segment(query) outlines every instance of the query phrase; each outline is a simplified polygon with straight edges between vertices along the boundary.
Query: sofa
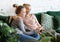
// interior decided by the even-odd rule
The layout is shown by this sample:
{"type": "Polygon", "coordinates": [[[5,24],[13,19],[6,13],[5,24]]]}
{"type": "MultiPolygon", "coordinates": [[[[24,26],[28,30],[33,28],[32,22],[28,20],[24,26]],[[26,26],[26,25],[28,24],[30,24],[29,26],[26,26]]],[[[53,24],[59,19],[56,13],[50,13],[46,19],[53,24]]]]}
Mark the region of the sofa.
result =
{"type": "MultiPolygon", "coordinates": [[[[40,13],[35,13],[36,18],[37,18],[38,22],[42,25],[42,21],[43,21],[43,23],[44,23],[44,20],[46,24],[43,24],[44,26],[48,26],[47,28],[47,31],[49,31],[50,33],[46,32],[41,33],[45,35],[41,35],[41,40],[39,42],[43,42],[43,41],[45,42],[44,40],[47,39],[47,41],[46,42],[60,42],[60,11],[47,11],[47,12],[40,12],[40,13]],[[54,37],[51,36],[50,33],[53,34],[54,37]],[[51,21],[51,18],[52,18],[52,21],[51,21]],[[53,26],[52,28],[51,26],[53,26]],[[48,41],[49,39],[50,41],[48,41]],[[47,23],[48,20],[48,23],[47,23]],[[44,14],[42,15],[42,14],[44,14]],[[44,16],[46,16],[44,17],[44,16]],[[42,19],[44,19],[42,20],[42,19]],[[48,24],[46,25],[46,24],[48,24]],[[48,28],[50,28],[48,29],[48,28]],[[44,39],[42,40],[42,39],[44,39]],[[45,15],[46,14],[46,15],[45,15]],[[47,18],[47,19],[46,19],[47,18]],[[52,25],[53,24],[53,25],[52,25]],[[49,26],[50,26],[50,27],[49,26]],[[52,37],[52,38],[51,38],[52,37]],[[51,39],[50,38],[51,38],[51,39]]],[[[2,20],[6,22],[6,20],[2,20]]],[[[45,29],[46,27],[44,27],[45,29]]],[[[2,18],[2,17],[1,17],[2,18]]]]}
{"type": "MultiPolygon", "coordinates": [[[[42,26],[42,20],[44,18],[43,23],[45,21],[47,24],[44,24],[44,25],[47,25],[49,27],[49,25],[48,24],[51,24],[50,26],[53,24],[53,27],[51,32],[53,35],[55,35],[56,38],[51,39],[51,42],[60,42],[59,38],[60,39],[60,11],[47,11],[47,12],[36,13],[35,15],[37,17],[37,19],[42,26]],[[42,13],[44,15],[47,14],[45,17],[42,17],[42,13]],[[51,17],[50,16],[52,16],[53,18],[52,18],[52,22],[51,22],[51,17]],[[47,23],[48,20],[50,23],[47,23]],[[49,16],[46,16],[49,15],[49,16]],[[50,18],[49,17],[50,17],[50,18]],[[47,18],[47,19],[46,18],[47,18]],[[45,20],[46,19],[46,20],[45,20]],[[53,23],[52,23],[53,22],[53,23]],[[53,32],[53,33],[52,32],[53,32]],[[57,39],[56,39],[57,38],[57,39]]],[[[52,36],[50,34],[47,34],[47,36],[52,36]]],[[[47,28],[48,29],[48,31],[51,30],[51,28],[50,29],[47,28]]],[[[46,28],[44,27],[44,28],[46,28]]],[[[46,34],[45,34],[46,35],[46,34]]]]}

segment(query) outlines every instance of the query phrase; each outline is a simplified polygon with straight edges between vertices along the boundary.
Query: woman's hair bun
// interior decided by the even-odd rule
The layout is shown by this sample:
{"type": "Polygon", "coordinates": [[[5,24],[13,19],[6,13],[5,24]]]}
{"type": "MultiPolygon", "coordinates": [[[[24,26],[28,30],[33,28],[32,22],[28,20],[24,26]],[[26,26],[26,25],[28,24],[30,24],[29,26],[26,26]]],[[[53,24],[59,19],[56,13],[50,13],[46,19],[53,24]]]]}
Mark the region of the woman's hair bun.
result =
{"type": "Polygon", "coordinates": [[[17,8],[19,6],[17,4],[13,4],[13,7],[17,8]]]}

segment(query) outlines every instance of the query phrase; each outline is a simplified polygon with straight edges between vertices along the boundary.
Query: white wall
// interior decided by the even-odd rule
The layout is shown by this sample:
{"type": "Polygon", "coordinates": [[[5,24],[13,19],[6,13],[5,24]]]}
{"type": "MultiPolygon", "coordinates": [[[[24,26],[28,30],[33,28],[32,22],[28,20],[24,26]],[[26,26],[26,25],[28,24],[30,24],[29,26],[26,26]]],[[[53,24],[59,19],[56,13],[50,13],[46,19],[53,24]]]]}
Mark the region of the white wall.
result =
{"type": "Polygon", "coordinates": [[[14,4],[16,4],[14,3],[21,5],[19,4],[27,3],[31,4],[32,9],[31,12],[32,13],[41,12],[53,10],[54,11],[60,11],[60,0],[0,0],[0,12],[2,8],[4,13],[5,11],[5,14],[9,15],[13,14],[12,15],[16,14],[14,12],[15,9],[11,6],[14,4]]]}

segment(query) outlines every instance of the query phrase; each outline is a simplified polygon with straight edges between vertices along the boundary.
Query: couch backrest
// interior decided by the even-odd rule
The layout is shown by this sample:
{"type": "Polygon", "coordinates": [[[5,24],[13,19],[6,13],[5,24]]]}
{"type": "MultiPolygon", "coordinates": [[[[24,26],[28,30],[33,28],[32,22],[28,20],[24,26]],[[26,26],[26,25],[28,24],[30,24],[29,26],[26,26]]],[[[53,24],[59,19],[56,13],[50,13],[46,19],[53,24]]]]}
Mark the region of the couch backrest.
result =
{"type": "Polygon", "coordinates": [[[60,11],[47,11],[46,13],[53,16],[59,16],[60,18],[60,11]]]}

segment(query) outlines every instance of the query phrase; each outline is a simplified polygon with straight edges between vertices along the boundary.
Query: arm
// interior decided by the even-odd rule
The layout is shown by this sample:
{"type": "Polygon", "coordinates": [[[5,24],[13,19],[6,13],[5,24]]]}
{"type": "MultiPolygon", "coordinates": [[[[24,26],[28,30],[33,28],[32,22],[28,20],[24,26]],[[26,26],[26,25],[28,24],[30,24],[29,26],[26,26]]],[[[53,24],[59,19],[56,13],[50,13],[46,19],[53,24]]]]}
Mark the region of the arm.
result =
{"type": "Polygon", "coordinates": [[[33,17],[35,21],[36,25],[37,23],[38,28],[36,30],[37,32],[41,34],[41,33],[43,30],[43,28],[39,23],[35,15],[33,15],[33,17]]]}
{"type": "Polygon", "coordinates": [[[35,22],[40,29],[41,26],[38,21],[35,15],[33,15],[33,17],[35,21],[35,22]]]}
{"type": "Polygon", "coordinates": [[[26,29],[27,28],[24,24],[22,19],[18,19],[18,23],[19,27],[23,32],[24,33],[29,35],[34,34],[35,31],[31,31],[27,32],[26,29]]]}

